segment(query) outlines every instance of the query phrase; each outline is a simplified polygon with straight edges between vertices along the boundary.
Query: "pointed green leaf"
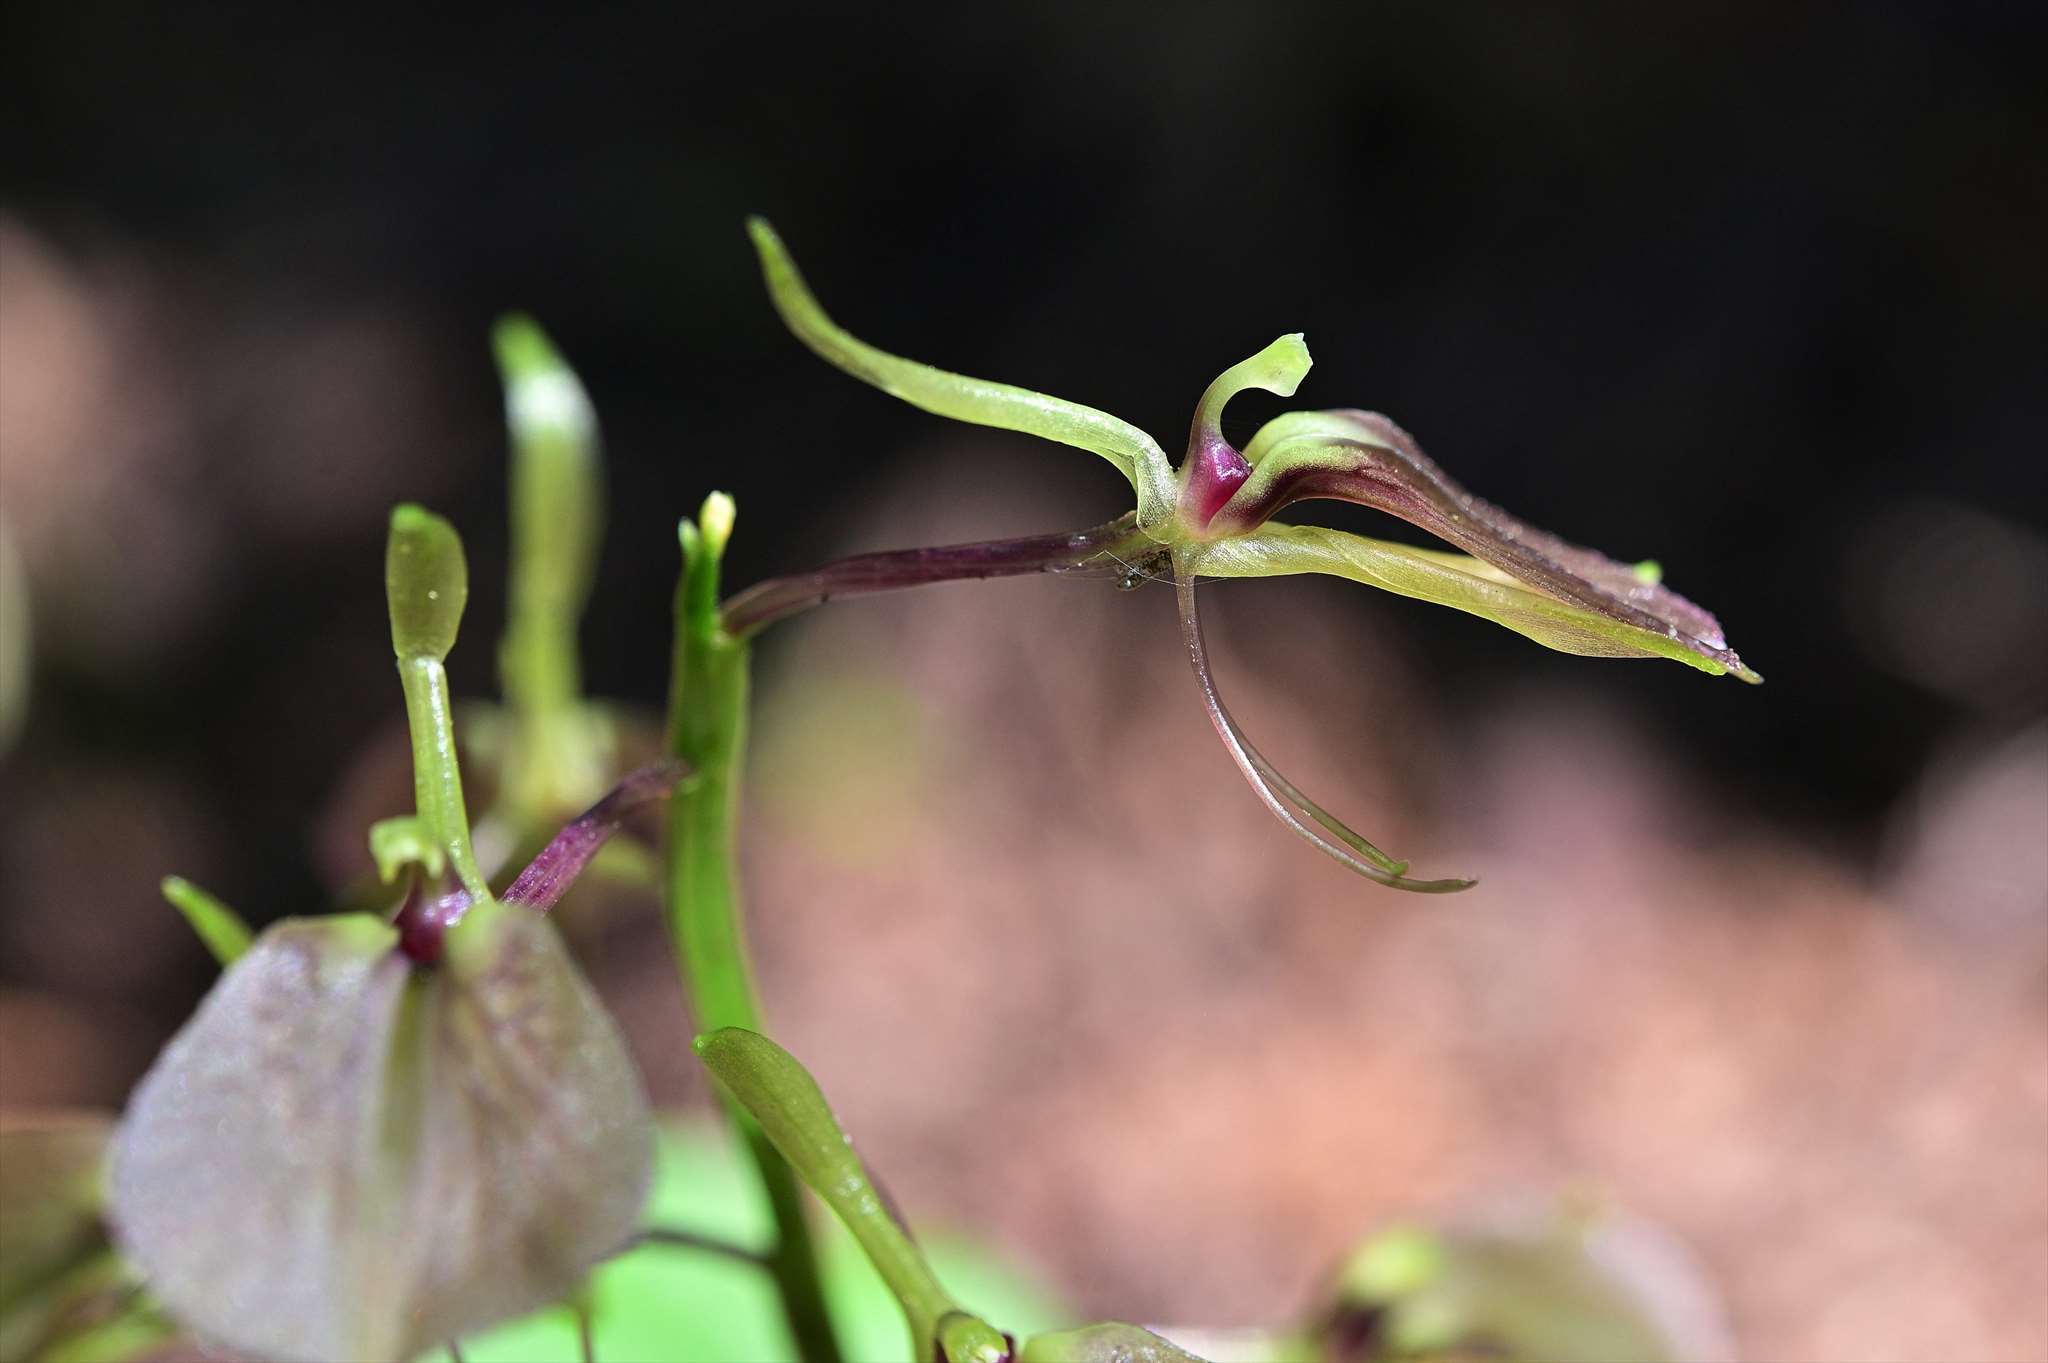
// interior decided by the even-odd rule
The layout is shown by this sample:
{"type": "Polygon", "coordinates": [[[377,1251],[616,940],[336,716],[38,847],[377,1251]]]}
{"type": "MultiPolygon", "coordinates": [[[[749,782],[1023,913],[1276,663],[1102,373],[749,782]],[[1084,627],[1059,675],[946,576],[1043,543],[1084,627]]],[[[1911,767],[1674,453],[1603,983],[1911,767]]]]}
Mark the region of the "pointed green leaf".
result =
{"type": "Polygon", "coordinates": [[[776,1148],[811,1189],[827,1203],[856,1238],[903,1308],[921,1356],[937,1346],[947,1363],[997,1363],[1009,1352],[1000,1332],[958,1308],[931,1271],[922,1254],[874,1184],[814,1079],[793,1056],[764,1036],[742,1028],[727,1027],[695,1039],[695,1050],[728,1094],[758,1122],[776,1148]]]}
{"type": "Polygon", "coordinates": [[[1762,680],[1731,654],[1706,652],[1674,630],[1644,628],[1540,593],[1491,565],[1460,554],[1407,547],[1326,528],[1269,523],[1250,533],[1202,544],[1183,551],[1198,574],[1223,579],[1318,573],[1341,577],[1398,594],[1450,607],[1491,620],[1551,648],[1585,657],[1669,657],[1710,674],[1732,673],[1746,681],[1762,680]]]}
{"type": "Polygon", "coordinates": [[[432,1345],[571,1295],[591,1265],[624,1244],[635,1228],[649,1173],[653,1125],[636,1074],[616,1030],[543,918],[528,910],[485,902],[451,935],[441,969],[420,969],[394,950],[396,931],[366,914],[277,923],[232,967],[139,1085],[115,1142],[111,1208],[122,1245],[164,1303],[194,1330],[246,1353],[312,1362],[409,1358],[432,1345]]]}
{"type": "Polygon", "coordinates": [[[1157,443],[1142,430],[1097,409],[1014,386],[960,375],[888,354],[857,339],[835,324],[815,299],[773,227],[757,216],[747,222],[774,305],[792,332],[819,356],[846,372],[924,410],[956,420],[1030,434],[1102,455],[1121,471],[1139,494],[1141,519],[1171,509],[1171,472],[1157,443]]]}
{"type": "Polygon", "coordinates": [[[166,899],[182,913],[208,950],[222,966],[230,965],[248,949],[253,936],[245,922],[229,907],[203,889],[179,877],[167,875],[159,885],[166,899]]]}

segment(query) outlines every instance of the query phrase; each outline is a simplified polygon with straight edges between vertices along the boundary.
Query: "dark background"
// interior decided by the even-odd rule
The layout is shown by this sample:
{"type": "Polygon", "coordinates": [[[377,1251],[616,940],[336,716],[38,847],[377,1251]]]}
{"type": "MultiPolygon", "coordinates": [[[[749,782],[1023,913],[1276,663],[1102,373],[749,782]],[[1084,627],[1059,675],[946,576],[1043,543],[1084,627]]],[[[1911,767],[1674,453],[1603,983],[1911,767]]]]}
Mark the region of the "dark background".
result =
{"type": "MultiPolygon", "coordinates": [[[[1562,7],[896,6],[886,16],[764,4],[455,17],[73,3],[13,5],[0,51],[0,166],[15,248],[96,291],[134,294],[109,401],[149,391],[164,411],[84,502],[27,485],[19,430],[7,491],[38,593],[37,685],[22,761],[102,749],[182,774],[242,828],[236,887],[246,903],[301,903],[316,893],[301,834],[354,745],[393,714],[372,584],[386,504],[418,495],[451,512],[485,564],[502,549],[502,436],[485,331],[508,305],[547,324],[596,394],[611,454],[613,520],[588,631],[593,690],[655,702],[663,686],[673,518],[719,486],[744,508],[735,582],[850,547],[833,530],[903,459],[949,432],[804,355],[767,309],[739,224],[748,211],[771,216],[840,320],[887,348],[1101,405],[1159,434],[1170,452],[1206,379],[1282,330],[1306,330],[1319,362],[1302,399],[1390,412],[1467,485],[1532,521],[1626,558],[1657,556],[1674,585],[1714,609],[1768,686],[1705,685],[1662,668],[1588,667],[1478,624],[1409,625],[1447,696],[1481,699],[1504,673],[1550,673],[1646,715],[1705,779],[1773,822],[1856,849],[1945,735],[2016,727],[2041,711],[2044,478],[2041,11],[2020,5],[1562,7]],[[80,555],[101,550],[143,585],[134,618],[69,598],[80,555]]],[[[1083,457],[1004,437],[1001,456],[1121,503],[1121,485],[1083,457]]],[[[27,327],[9,334],[1,383],[38,384],[27,327]]],[[[489,688],[487,650],[457,657],[458,684],[489,688]]],[[[497,616],[497,575],[477,572],[476,615],[497,616]]],[[[1275,408],[1258,397],[1231,412],[1240,437],[1275,408]]]]}
{"type": "MultiPolygon", "coordinates": [[[[955,1059],[1003,1102],[1039,1049],[1104,1047],[1108,1114],[1127,1072],[1213,1089],[1266,1139],[1314,1130],[1346,1083],[1362,1130],[1430,1084],[1468,1085],[1482,1118],[1447,1100],[1439,1156],[1476,1126],[1510,1143],[1633,1094],[1637,1106],[1557,1148],[1619,1180],[1705,1247],[1756,1337],[1794,1357],[1842,1283],[1909,1310],[1931,1265],[2014,1288],[1982,1311],[2039,1347],[2043,970],[2040,720],[2048,704],[2046,8],[2026,5],[902,5],[838,14],[779,3],[456,15],[16,0],[0,33],[0,508],[33,594],[33,696],[0,778],[0,1101],[115,1104],[212,975],[154,889],[163,871],[191,874],[260,921],[327,903],[320,847],[361,859],[362,752],[399,731],[379,572],[389,505],[417,498],[453,516],[472,555],[471,631],[451,661],[458,694],[489,695],[503,584],[505,445],[489,324],[514,306],[542,321],[593,391],[608,446],[610,529],[585,635],[591,692],[657,706],[665,690],[675,522],[714,487],[738,497],[733,584],[871,547],[878,520],[942,538],[1047,531],[1041,505],[1078,506],[1077,526],[1126,508],[1123,482],[1086,454],[946,425],[832,371],[785,335],[764,298],[741,220],[770,216],[838,320],[885,349],[1101,406],[1155,433],[1172,456],[1207,380],[1283,331],[1305,330],[1317,361],[1297,403],[1384,410],[1472,490],[1565,537],[1664,565],[1668,583],[1715,611],[1765,687],[1554,655],[1491,625],[1346,588],[1316,597],[1329,637],[1274,656],[1242,693],[1314,704],[1344,638],[1398,645],[1364,683],[1437,759],[1413,787],[1545,815],[1477,861],[1500,897],[1451,917],[1372,917],[1266,824],[1206,747],[1170,791],[1117,764],[1113,829],[1090,845],[1065,788],[985,773],[947,807],[1027,810],[989,835],[1017,865],[959,872],[963,833],[915,802],[924,841],[878,870],[797,839],[758,876],[777,1017],[903,1172],[910,1202],[997,1226],[1109,1311],[1268,1313],[1367,1220],[1423,1188],[1556,1173],[1546,1154],[1422,1179],[1374,1156],[1385,1186],[1352,1202],[1329,1189],[1359,1163],[1348,1145],[1227,1163],[1246,1178],[1299,1176],[1297,1219],[1207,1258],[1272,1269],[1241,1301],[1201,1276],[1207,1224],[1133,1248],[1134,1219],[1180,1205],[1181,1166],[1160,1157],[1156,1204],[1116,1202],[1155,1157],[1073,1119],[1018,1136],[1013,1200],[961,1155],[956,1114],[863,1029],[882,1006],[844,966],[879,917],[916,903],[938,939],[1029,978],[1027,943],[1001,934],[1044,904],[1050,1014],[989,1014],[955,1059]],[[1123,835],[1207,780],[1245,850],[1183,867],[1202,915],[1104,925],[1074,885],[1121,886],[1123,835]],[[1353,963],[1485,1033],[1384,1079],[1401,1052],[1349,1043],[1354,993],[1353,963]],[[1561,696],[1655,754],[1656,780],[1695,792],[1690,824],[1658,825],[1597,723],[1499,744],[1550,714],[1528,695],[1561,696]],[[1916,890],[1898,890],[1886,849],[1942,764],[1975,752],[1994,776],[1948,801],[1916,890]],[[1155,970],[1192,957],[1134,1060],[1121,1045],[1124,974],[1095,931],[1137,933],[1155,970]],[[1295,1109],[1236,1070],[1242,1009],[1299,1005],[1273,1073],[1314,1052],[1295,1109]],[[1810,1174],[1813,1292],[1755,1254],[1755,1212],[1810,1174]],[[1886,1076],[1943,1024],[1916,1074],[1956,1078],[1955,1112],[1922,1149],[1886,1076]],[[1855,1267],[1841,1214],[1919,1197],[1891,1279],[1855,1267]],[[1666,1095],[1676,1057],[1756,1098],[1724,1127],[1666,1095]],[[945,938],[959,881],[982,875],[1017,912],[945,938]],[[1784,1160],[1746,1199],[1700,1173],[1753,1148],[1784,1160]],[[1486,1008],[1503,981],[1524,1008],[1591,1009],[1575,1033],[1486,1008]],[[1580,839],[1586,877],[1512,858],[1580,839]],[[1958,1006],[2003,959],[2019,983],[1974,1013],[1958,1006]],[[979,499],[986,486],[1044,495],[1010,520],[979,499]],[[1063,1215],[1093,1206],[1105,1249],[1093,1260],[1063,1215]]],[[[1323,735],[1352,800],[1420,808],[1382,735],[1323,735]]],[[[960,627],[993,729],[1014,719],[1009,604],[960,627]]],[[[650,941],[651,982],[598,972],[620,1012],[674,1039],[672,984],[650,941]]],[[[1037,731],[1125,701],[1054,689],[1007,736],[1025,771],[1037,731]]],[[[967,605],[833,619],[884,654],[967,605]]],[[[1957,1357],[1959,1333],[1927,1290],[1928,1357],[1957,1357]]],[[[1199,741],[1191,684],[1175,677],[1175,740],[1199,741]]],[[[1229,413],[1240,440],[1282,404],[1255,394],[1229,413]]],[[[1338,507],[1332,524],[1409,539],[1385,518],[1338,507]]],[[[947,678],[944,640],[899,651],[947,678]]],[[[1254,1180],[1245,1223],[1282,1203],[1254,1180]]]]}
{"type": "MultiPolygon", "coordinates": [[[[88,259],[111,238],[192,280],[186,331],[255,364],[288,333],[374,308],[404,317],[443,407],[434,500],[487,542],[502,504],[495,383],[481,339],[494,313],[517,304],[549,326],[596,393],[613,456],[615,517],[591,628],[600,691],[659,695],[671,520],[713,485],[732,489],[746,514],[735,580],[816,557],[806,546],[904,450],[934,439],[933,421],[833,375],[785,339],[764,303],[738,224],[752,210],[776,220],[832,310],[861,335],[911,355],[1094,402],[1158,433],[1170,451],[1206,378],[1282,330],[1305,329],[1319,361],[1303,399],[1391,412],[1468,485],[1535,522],[1625,557],[1658,556],[1675,586],[1714,608],[1769,687],[1687,686],[1650,668],[1584,668],[1480,627],[1430,632],[1445,686],[1484,689],[1495,668],[1554,668],[1655,710],[1699,758],[1785,818],[1848,830],[1886,804],[1949,725],[2042,702],[2039,646],[2023,679],[1942,689],[1889,655],[1928,646],[1858,618],[1881,573],[1861,536],[1912,549],[1912,511],[1937,498],[2037,532],[2044,517],[2041,17],[2028,6],[1389,8],[1099,5],[1006,11],[947,5],[840,15],[772,4],[406,20],[347,7],[300,12],[33,2],[13,7],[5,50],[5,190],[12,213],[63,251],[88,259]]],[[[295,540],[252,517],[233,526],[240,571],[208,603],[205,638],[146,679],[77,687],[55,659],[37,710],[39,742],[133,725],[239,784],[240,718],[293,684],[292,649],[376,563],[375,515],[295,540]]],[[[210,402],[185,432],[210,496],[237,503],[238,468],[274,433],[259,372],[210,402]]],[[[363,708],[322,724],[337,739],[368,723],[390,697],[348,689],[363,708]]],[[[1018,456],[1077,480],[1098,471],[1017,440],[1018,456]]],[[[1969,611],[1972,563],[1928,564],[1969,611]]],[[[1247,399],[1232,428],[1265,418],[1247,399]]]]}

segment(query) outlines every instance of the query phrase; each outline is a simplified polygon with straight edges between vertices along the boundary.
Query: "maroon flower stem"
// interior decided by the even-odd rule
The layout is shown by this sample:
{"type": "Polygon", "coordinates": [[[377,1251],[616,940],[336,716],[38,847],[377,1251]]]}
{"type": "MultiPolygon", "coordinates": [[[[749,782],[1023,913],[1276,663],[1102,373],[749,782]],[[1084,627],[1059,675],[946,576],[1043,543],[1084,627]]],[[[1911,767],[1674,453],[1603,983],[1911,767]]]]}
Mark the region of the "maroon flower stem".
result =
{"type": "Polygon", "coordinates": [[[1089,530],[928,548],[862,554],[843,559],[810,572],[765,580],[729,598],[721,608],[721,628],[733,639],[747,639],[768,625],[831,600],[946,582],[1040,573],[1094,572],[1131,578],[1147,576],[1161,568],[1156,544],[1136,528],[1134,513],[1089,530]]]}

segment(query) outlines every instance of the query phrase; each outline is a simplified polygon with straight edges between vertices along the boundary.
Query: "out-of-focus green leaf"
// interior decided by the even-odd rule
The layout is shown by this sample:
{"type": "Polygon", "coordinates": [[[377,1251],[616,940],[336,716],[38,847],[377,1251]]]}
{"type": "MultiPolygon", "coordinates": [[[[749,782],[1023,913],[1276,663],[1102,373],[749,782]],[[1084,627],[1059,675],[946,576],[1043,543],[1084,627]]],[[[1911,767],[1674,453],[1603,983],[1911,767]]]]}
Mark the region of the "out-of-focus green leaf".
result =
{"type": "MultiPolygon", "coordinates": [[[[650,1244],[602,1265],[591,1278],[597,1316],[596,1353],[606,1363],[648,1359],[667,1363],[728,1363],[738,1360],[795,1360],[771,1280],[761,1269],[721,1255],[650,1244]]],[[[774,1226],[765,1204],[744,1171],[728,1133],[706,1121],[695,1121],[663,1131],[648,1223],[688,1228],[731,1243],[761,1247],[771,1240],[774,1226]]],[[[846,1359],[870,1363],[931,1363],[908,1350],[901,1311],[863,1251],[835,1219],[817,1227],[827,1300],[846,1359]]],[[[1022,1334],[1050,1327],[1067,1317],[1044,1288],[975,1243],[941,1232],[919,1235],[934,1272],[949,1288],[1022,1334]]],[[[567,1310],[548,1310],[461,1341],[467,1363],[581,1363],[572,1318],[567,1310]]],[[[428,1363],[450,1363],[445,1353],[435,1353],[428,1363]]]]}
{"type": "Polygon", "coordinates": [[[793,1056],[768,1038],[742,1028],[728,1027],[697,1038],[694,1048],[721,1085],[757,1122],[803,1181],[828,1204],[857,1239],[904,1309],[914,1342],[935,1344],[949,1363],[995,1363],[1009,1352],[1001,1334],[957,1305],[934,1276],[923,1255],[876,1188],[814,1079],[793,1056]]]}
{"type": "Polygon", "coordinates": [[[287,921],[269,928],[223,978],[138,1087],[115,1143],[111,1206],[119,1240],[160,1300],[194,1331],[255,1355],[314,1363],[401,1358],[571,1294],[589,1267],[631,1237],[646,1191],[653,1129],[638,1079],[617,1032],[544,919],[530,910],[484,902],[449,937],[442,967],[422,970],[395,950],[396,930],[367,914],[287,921]]]}
{"type": "Polygon", "coordinates": [[[1338,1333],[1371,1342],[1361,1360],[1460,1357],[1465,1350],[1509,1363],[1729,1363],[1735,1353],[1710,1290],[1671,1240],[1641,1222],[1604,1212],[1551,1214],[1471,1228],[1392,1227],[1358,1249],[1338,1274],[1338,1333]],[[1366,1330],[1341,1325],[1346,1320],[1371,1322],[1366,1330]]]}
{"type": "Polygon", "coordinates": [[[129,1363],[169,1340],[170,1327],[139,1300],[136,1279],[112,1249],[102,1219],[103,1170],[113,1126],[111,1117],[82,1112],[0,1114],[0,1363],[129,1363]]]}
{"type": "Polygon", "coordinates": [[[0,1114],[0,1317],[14,1310],[26,1297],[108,1246],[100,1222],[101,1178],[112,1121],[92,1112],[0,1114]]]}

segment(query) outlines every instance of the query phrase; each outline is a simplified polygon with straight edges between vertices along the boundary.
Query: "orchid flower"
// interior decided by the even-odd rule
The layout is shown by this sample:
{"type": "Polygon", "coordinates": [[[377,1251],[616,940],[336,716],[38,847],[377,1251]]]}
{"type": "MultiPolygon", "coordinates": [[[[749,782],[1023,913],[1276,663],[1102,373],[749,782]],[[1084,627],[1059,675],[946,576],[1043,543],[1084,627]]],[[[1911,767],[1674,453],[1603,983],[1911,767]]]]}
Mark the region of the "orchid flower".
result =
{"type": "Polygon", "coordinates": [[[625,1247],[635,1233],[651,1177],[654,1125],[642,1084],[618,1028],[544,916],[633,808],[666,797],[685,773],[674,761],[640,769],[560,832],[500,895],[485,886],[471,845],[442,662],[453,643],[467,593],[461,545],[447,522],[409,505],[394,513],[386,568],[393,642],[412,722],[417,814],[377,825],[370,842],[386,879],[405,884],[392,914],[344,913],[281,920],[253,937],[228,907],[181,880],[165,887],[227,969],[137,1087],[113,1141],[110,1216],[116,1239],[156,1297],[200,1337],[256,1356],[314,1363],[413,1357],[429,1347],[574,1294],[592,1265],[625,1247]]]}
{"type": "Polygon", "coordinates": [[[808,575],[764,583],[727,603],[726,626],[739,635],[827,598],[959,578],[1047,571],[1090,571],[1113,563],[1126,585],[1169,572],[1176,585],[1184,643],[1213,726],[1263,804],[1288,828],[1352,870],[1386,886],[1426,893],[1464,890],[1470,879],[1408,879],[1406,864],[1372,845],[1283,777],[1247,738],[1222,699],[1209,664],[1199,613],[1198,580],[1322,573],[1479,615],[1559,651],[1599,657],[1665,657],[1713,674],[1761,681],[1730,649],[1715,617],[1662,585],[1655,563],[1623,564],[1529,526],[1456,485],[1391,419],[1356,409],[1292,411],[1268,422],[1240,452],[1222,435],[1221,416],[1233,396],[1252,388],[1292,397],[1312,364],[1301,334],[1286,335],[1221,374],[1201,396],[1178,470],[1150,435],[1100,410],[1018,387],[955,374],[883,352],[840,329],[818,304],[774,230],[758,217],[748,222],[773,302],[795,336],[829,363],[928,412],[966,422],[1031,434],[1098,454],[1124,474],[1136,496],[1135,510],[1113,522],[1076,534],[860,556],[808,575]],[[1276,522],[1276,512],[1305,499],[1334,499],[1381,509],[1423,528],[1463,553],[1419,549],[1336,530],[1276,522]]]}

